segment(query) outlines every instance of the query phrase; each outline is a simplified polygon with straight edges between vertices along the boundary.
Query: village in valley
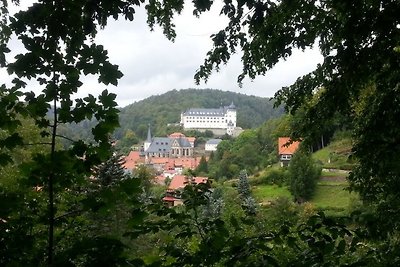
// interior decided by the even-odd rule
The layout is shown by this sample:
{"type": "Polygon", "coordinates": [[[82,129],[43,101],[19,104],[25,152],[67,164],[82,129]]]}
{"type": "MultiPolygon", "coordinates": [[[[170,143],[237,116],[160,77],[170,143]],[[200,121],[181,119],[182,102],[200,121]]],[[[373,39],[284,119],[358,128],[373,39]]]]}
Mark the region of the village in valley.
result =
{"type": "Polygon", "coordinates": [[[234,267],[273,266],[400,266],[400,0],[373,1],[367,0],[302,1],[122,0],[0,0],[0,266],[92,267],[97,266],[190,267],[203,266],[234,267]]]}
{"type": "MultiPolygon", "coordinates": [[[[201,147],[196,147],[196,137],[186,136],[180,132],[176,132],[164,137],[157,137],[152,135],[151,129],[151,125],[148,125],[147,137],[141,146],[131,150],[128,155],[123,158],[123,168],[128,172],[132,173],[139,166],[146,166],[154,170],[156,175],[153,181],[155,184],[167,186],[163,201],[169,206],[174,206],[182,204],[180,192],[187,184],[193,184],[206,183],[210,177],[196,176],[190,175],[190,171],[196,170],[202,160],[208,161],[211,153],[217,151],[218,144],[223,140],[220,138],[211,138],[206,141],[205,145],[201,147]]],[[[228,106],[224,106],[217,109],[197,108],[193,108],[181,113],[181,119],[180,124],[184,130],[193,129],[203,131],[208,130],[213,132],[214,136],[222,136],[227,135],[233,137],[239,136],[243,131],[242,127],[237,127],[237,109],[233,102],[228,106]]],[[[287,137],[281,137],[278,141],[278,153],[281,166],[287,166],[291,158],[298,148],[300,143],[297,141],[292,141],[287,137]]]]}
{"type": "MultiPolygon", "coordinates": [[[[174,206],[182,203],[178,195],[175,191],[182,189],[186,184],[192,183],[196,184],[206,182],[209,177],[192,177],[186,175],[184,171],[196,169],[200,163],[202,157],[207,161],[210,153],[217,150],[217,146],[223,140],[219,138],[208,139],[201,151],[195,148],[196,138],[187,136],[179,132],[175,132],[165,137],[158,137],[152,136],[151,129],[151,125],[148,125],[147,137],[142,146],[138,149],[130,151],[128,155],[123,159],[123,166],[126,171],[131,172],[137,167],[141,165],[145,165],[152,168],[156,172],[155,183],[168,186],[166,196],[162,199],[169,205],[174,206]]],[[[204,131],[208,130],[212,131],[215,136],[222,136],[226,134],[230,136],[236,136],[243,132],[241,128],[236,126],[237,116],[237,111],[235,106],[232,101],[231,105],[218,108],[218,109],[193,108],[181,113],[181,119],[180,123],[184,130],[191,129],[204,131]]]]}

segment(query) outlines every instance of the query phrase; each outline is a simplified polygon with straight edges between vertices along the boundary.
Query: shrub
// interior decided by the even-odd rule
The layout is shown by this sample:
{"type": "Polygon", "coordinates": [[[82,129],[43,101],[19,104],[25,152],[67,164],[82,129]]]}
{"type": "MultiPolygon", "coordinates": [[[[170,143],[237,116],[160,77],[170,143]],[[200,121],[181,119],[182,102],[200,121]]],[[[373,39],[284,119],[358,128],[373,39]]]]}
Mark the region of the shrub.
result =
{"type": "Polygon", "coordinates": [[[254,176],[250,181],[249,179],[250,184],[254,186],[264,184],[268,184],[272,185],[274,184],[280,186],[284,185],[288,183],[288,172],[285,168],[282,168],[278,169],[273,169],[262,175],[259,174],[254,176]]]}
{"type": "Polygon", "coordinates": [[[267,178],[268,183],[273,184],[275,184],[281,186],[287,184],[288,180],[288,171],[282,168],[283,169],[276,170],[272,170],[268,173],[267,178]]]}
{"type": "Polygon", "coordinates": [[[304,151],[300,148],[294,155],[290,163],[289,168],[289,182],[290,186],[289,188],[296,202],[302,203],[307,200],[311,198],[315,190],[317,181],[321,173],[321,168],[318,168],[314,163],[311,157],[310,153],[304,151]]]}

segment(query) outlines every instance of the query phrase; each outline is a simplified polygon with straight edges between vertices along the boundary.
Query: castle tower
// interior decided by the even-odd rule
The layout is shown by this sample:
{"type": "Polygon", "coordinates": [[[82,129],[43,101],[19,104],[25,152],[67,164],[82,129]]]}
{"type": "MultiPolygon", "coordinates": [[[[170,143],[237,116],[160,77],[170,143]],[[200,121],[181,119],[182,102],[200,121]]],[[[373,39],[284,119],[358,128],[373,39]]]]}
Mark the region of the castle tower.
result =
{"type": "Polygon", "coordinates": [[[237,114],[236,107],[232,102],[227,108],[226,115],[227,123],[228,121],[229,125],[227,125],[227,129],[228,127],[232,129],[234,129],[236,126],[236,122],[237,114]]]}

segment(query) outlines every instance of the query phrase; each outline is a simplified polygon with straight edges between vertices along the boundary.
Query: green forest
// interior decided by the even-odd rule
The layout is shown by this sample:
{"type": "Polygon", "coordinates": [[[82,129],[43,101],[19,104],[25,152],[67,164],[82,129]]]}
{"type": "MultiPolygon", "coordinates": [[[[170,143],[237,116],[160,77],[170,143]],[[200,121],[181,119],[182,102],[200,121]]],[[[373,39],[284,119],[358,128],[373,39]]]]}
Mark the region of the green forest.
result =
{"type": "MultiPolygon", "coordinates": [[[[105,0],[59,1],[39,0],[13,14],[10,10],[20,2],[16,0],[0,0],[0,67],[9,74],[10,81],[0,86],[0,266],[398,266],[400,262],[400,29],[400,1],[343,0],[311,1],[223,1],[220,14],[227,18],[227,26],[211,36],[212,47],[194,75],[195,82],[206,81],[239,51],[243,68],[237,79],[239,85],[245,79],[263,75],[280,61],[288,58],[296,49],[319,48],[324,60],[311,72],[297,79],[295,83],[278,91],[272,103],[265,99],[214,91],[222,97],[211,100],[206,96],[212,91],[186,90],[197,100],[193,103],[186,99],[165,113],[144,100],[122,110],[118,108],[115,95],[106,89],[98,95],[82,95],[84,76],[97,77],[100,86],[117,85],[123,73],[109,58],[107,48],[97,43],[96,35],[106,27],[110,19],[124,19],[135,23],[136,10],[144,7],[149,28],[161,27],[166,38],[172,41],[176,38],[174,19],[183,11],[184,1],[105,0]],[[166,133],[165,124],[176,122],[180,112],[193,105],[226,105],[233,101],[252,120],[241,117],[238,125],[246,129],[238,138],[221,141],[216,152],[189,175],[206,174],[212,178],[207,183],[189,184],[180,193],[184,204],[170,209],[161,201],[166,186],[153,186],[154,172],[144,165],[130,173],[123,171],[121,159],[112,146],[113,134],[134,139],[144,124],[153,123],[157,134],[166,133]],[[287,168],[277,166],[276,139],[283,134],[301,142],[300,149],[294,154],[287,168]],[[140,112],[133,109],[138,105],[155,113],[155,117],[132,118],[132,123],[123,129],[122,121],[140,112]],[[91,129],[90,134],[65,135],[65,131],[83,123],[91,129]],[[35,93],[27,86],[30,80],[37,82],[41,90],[35,93]],[[282,107],[286,114],[279,110],[270,111],[271,104],[282,107]],[[25,49],[16,49],[13,42],[17,42],[25,49]]],[[[215,2],[207,0],[193,0],[194,17],[208,12],[215,2]]],[[[173,91],[150,99],[174,101],[182,91],[173,91]]]]}
{"type": "Polygon", "coordinates": [[[120,112],[120,123],[121,127],[115,133],[116,138],[120,139],[128,129],[136,133],[142,140],[146,138],[148,124],[155,126],[153,132],[158,136],[165,136],[168,132],[168,124],[180,123],[180,114],[190,108],[217,108],[230,105],[233,102],[237,108],[237,126],[245,129],[257,127],[270,118],[275,118],[284,113],[282,108],[273,109],[274,101],[268,98],[264,98],[236,93],[210,89],[187,89],[183,90],[174,90],[158,96],[153,96],[122,108],[120,112]]]}

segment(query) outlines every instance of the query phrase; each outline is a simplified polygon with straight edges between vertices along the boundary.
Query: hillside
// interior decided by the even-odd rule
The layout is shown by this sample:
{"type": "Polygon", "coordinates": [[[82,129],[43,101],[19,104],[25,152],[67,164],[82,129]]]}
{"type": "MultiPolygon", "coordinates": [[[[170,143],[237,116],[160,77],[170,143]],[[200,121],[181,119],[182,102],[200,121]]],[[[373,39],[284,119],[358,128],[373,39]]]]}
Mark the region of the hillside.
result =
{"type": "Polygon", "coordinates": [[[317,152],[313,154],[313,158],[320,164],[321,164],[323,168],[331,169],[335,169],[350,170],[354,167],[355,162],[352,159],[351,155],[352,141],[348,136],[343,138],[335,139],[326,147],[317,151],[317,152]]]}
{"type": "Polygon", "coordinates": [[[116,138],[121,138],[128,129],[133,130],[138,136],[143,138],[147,131],[147,126],[150,122],[154,133],[159,135],[164,134],[167,130],[167,124],[176,123],[180,121],[180,116],[181,112],[189,108],[217,108],[221,106],[229,105],[232,101],[236,105],[237,109],[237,126],[244,128],[251,128],[259,126],[264,122],[269,119],[278,117],[284,113],[282,108],[273,109],[273,102],[268,98],[244,95],[244,94],[211,89],[183,89],[170,91],[164,94],[150,97],[141,101],[136,102],[121,109],[120,118],[121,127],[115,133],[116,138]]]}

